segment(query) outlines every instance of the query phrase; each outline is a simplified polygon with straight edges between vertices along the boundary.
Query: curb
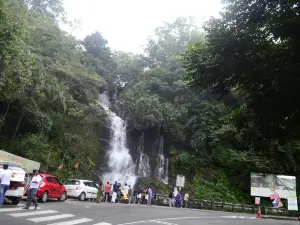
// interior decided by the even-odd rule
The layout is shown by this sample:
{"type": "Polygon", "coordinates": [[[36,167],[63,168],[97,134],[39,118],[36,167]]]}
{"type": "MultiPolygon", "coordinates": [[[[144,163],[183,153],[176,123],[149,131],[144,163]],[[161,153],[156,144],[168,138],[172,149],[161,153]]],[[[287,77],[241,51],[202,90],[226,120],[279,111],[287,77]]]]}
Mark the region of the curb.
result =
{"type": "Polygon", "coordinates": [[[298,218],[294,217],[283,217],[269,216],[262,216],[262,219],[269,219],[278,220],[293,221],[298,221],[298,218]]]}

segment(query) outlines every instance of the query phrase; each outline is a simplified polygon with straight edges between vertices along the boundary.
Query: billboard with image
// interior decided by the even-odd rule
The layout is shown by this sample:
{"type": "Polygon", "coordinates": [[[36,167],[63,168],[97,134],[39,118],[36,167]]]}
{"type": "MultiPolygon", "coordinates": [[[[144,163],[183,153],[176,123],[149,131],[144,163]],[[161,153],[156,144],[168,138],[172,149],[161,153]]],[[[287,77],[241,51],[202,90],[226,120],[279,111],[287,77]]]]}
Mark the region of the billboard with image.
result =
{"type": "Polygon", "coordinates": [[[268,197],[272,198],[270,199],[275,199],[279,198],[284,199],[288,199],[289,195],[296,195],[296,177],[294,176],[277,175],[269,174],[255,173],[251,173],[251,196],[268,197]]]}

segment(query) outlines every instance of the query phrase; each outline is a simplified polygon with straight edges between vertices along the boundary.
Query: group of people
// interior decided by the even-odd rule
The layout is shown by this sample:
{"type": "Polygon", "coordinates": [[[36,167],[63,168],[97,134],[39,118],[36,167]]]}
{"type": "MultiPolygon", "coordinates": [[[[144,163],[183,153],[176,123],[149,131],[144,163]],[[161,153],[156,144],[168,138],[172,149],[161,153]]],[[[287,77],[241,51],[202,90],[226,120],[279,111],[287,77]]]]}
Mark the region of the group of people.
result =
{"type": "MultiPolygon", "coordinates": [[[[150,206],[154,203],[155,205],[157,199],[156,192],[150,187],[144,189],[139,185],[133,190],[130,184],[128,186],[126,182],[124,186],[116,181],[113,185],[109,181],[105,185],[101,185],[101,190],[103,198],[102,199],[103,202],[110,202],[112,203],[121,202],[137,204],[146,204],[150,206]]],[[[169,195],[169,206],[172,207],[182,208],[183,207],[188,208],[189,198],[190,197],[188,191],[184,194],[180,191],[175,190],[175,191],[170,190],[169,195]]]]}
{"type": "Polygon", "coordinates": [[[109,202],[114,203],[119,202],[123,202],[138,204],[144,203],[146,201],[147,205],[149,206],[152,204],[152,200],[156,198],[156,193],[153,194],[152,188],[148,187],[147,189],[143,190],[139,184],[138,189],[134,190],[132,189],[131,185],[127,185],[127,182],[123,187],[120,182],[119,184],[116,180],[114,184],[112,184],[108,182],[104,185],[101,186],[101,190],[103,198],[102,201],[105,202],[109,202]]]}
{"type": "Polygon", "coordinates": [[[183,207],[188,208],[189,198],[190,197],[188,192],[186,192],[183,196],[183,194],[180,190],[179,192],[170,190],[169,195],[169,207],[174,207],[181,208],[183,207]]]}
{"type": "MultiPolygon", "coordinates": [[[[31,178],[28,194],[26,206],[22,209],[29,209],[32,201],[34,205],[34,209],[37,209],[38,206],[36,198],[36,194],[39,186],[39,184],[42,180],[42,178],[39,174],[39,170],[34,170],[33,173],[32,180],[31,178]]],[[[5,195],[10,186],[12,178],[14,177],[14,174],[11,169],[10,170],[8,164],[4,164],[3,167],[3,171],[0,172],[0,181],[1,179],[0,186],[0,208],[2,207],[5,197],[5,195]]]]}

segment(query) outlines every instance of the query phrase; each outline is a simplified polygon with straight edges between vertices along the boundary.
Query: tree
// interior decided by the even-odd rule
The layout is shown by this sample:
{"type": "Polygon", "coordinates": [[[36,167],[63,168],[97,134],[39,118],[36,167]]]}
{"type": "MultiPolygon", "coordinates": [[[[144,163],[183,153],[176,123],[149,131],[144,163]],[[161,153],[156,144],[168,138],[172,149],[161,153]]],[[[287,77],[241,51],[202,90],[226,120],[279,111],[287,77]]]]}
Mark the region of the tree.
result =
{"type": "Polygon", "coordinates": [[[299,107],[294,101],[294,97],[300,95],[298,87],[300,82],[298,78],[300,57],[299,52],[299,32],[295,32],[300,23],[299,14],[299,2],[293,1],[255,1],[250,4],[246,1],[225,0],[226,7],[220,19],[213,18],[206,24],[207,40],[205,44],[195,44],[190,46],[188,51],[183,56],[183,61],[188,73],[187,80],[193,87],[212,88],[215,93],[224,95],[234,89],[245,100],[240,108],[240,114],[248,116],[243,126],[248,126],[251,122],[266,140],[277,139],[282,144],[299,137],[300,120],[299,107]]]}
{"type": "Polygon", "coordinates": [[[149,66],[152,68],[162,66],[167,66],[167,65],[172,57],[180,55],[181,51],[185,50],[187,45],[195,42],[200,40],[204,40],[204,33],[200,31],[199,27],[196,26],[193,18],[177,18],[173,23],[169,23],[165,22],[162,26],[155,28],[155,36],[148,38],[148,43],[145,50],[149,58],[149,66]]]}

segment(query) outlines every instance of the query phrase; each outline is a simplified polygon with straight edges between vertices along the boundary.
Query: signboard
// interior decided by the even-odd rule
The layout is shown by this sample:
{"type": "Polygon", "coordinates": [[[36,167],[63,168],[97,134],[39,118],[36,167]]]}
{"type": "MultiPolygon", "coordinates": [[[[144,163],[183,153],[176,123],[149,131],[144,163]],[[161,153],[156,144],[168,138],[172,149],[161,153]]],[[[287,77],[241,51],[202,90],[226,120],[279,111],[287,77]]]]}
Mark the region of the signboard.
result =
{"type": "Polygon", "coordinates": [[[185,181],[185,176],[177,175],[176,184],[177,187],[184,187],[185,181]]]}
{"type": "Polygon", "coordinates": [[[260,205],[260,197],[255,197],[255,203],[256,205],[260,205]]]}
{"type": "Polygon", "coordinates": [[[39,169],[40,167],[40,163],[24,158],[10,153],[6,152],[2,150],[0,150],[0,162],[13,162],[21,164],[28,172],[32,172],[35,169],[39,169]]]}
{"type": "Polygon", "coordinates": [[[251,173],[251,196],[269,197],[273,200],[274,199],[287,199],[291,192],[291,194],[296,196],[296,178],[295,176],[291,176],[277,175],[269,174],[251,173]]]}
{"type": "Polygon", "coordinates": [[[294,211],[298,211],[297,199],[297,195],[296,197],[295,193],[291,192],[290,193],[288,197],[288,210],[294,211]]]}

